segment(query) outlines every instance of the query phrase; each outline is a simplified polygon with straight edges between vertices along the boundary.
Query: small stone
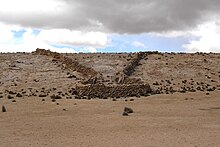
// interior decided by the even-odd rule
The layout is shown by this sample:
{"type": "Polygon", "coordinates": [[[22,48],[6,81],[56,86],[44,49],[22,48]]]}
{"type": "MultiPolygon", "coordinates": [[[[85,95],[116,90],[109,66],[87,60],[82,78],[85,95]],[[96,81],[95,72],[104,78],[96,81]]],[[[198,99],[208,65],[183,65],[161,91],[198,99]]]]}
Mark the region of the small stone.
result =
{"type": "Polygon", "coordinates": [[[48,95],[44,94],[40,94],[39,97],[46,97],[48,95]]]}
{"type": "Polygon", "coordinates": [[[62,97],[58,95],[54,95],[54,93],[51,97],[51,99],[62,99],[62,97]]]}
{"type": "Polygon", "coordinates": [[[17,93],[16,97],[21,97],[23,96],[19,93],[17,93]]]}
{"type": "Polygon", "coordinates": [[[52,102],[56,102],[56,99],[52,99],[52,102]]]}
{"type": "Polygon", "coordinates": [[[16,100],[12,100],[12,102],[16,102],[16,100]]]}
{"type": "Polygon", "coordinates": [[[6,112],[7,111],[5,106],[3,104],[2,108],[2,112],[6,112]]]}
{"type": "Polygon", "coordinates": [[[72,75],[68,76],[68,78],[76,78],[76,76],[75,75],[72,75]]]}
{"type": "Polygon", "coordinates": [[[32,80],[35,82],[39,82],[39,80],[37,79],[32,80]]]}
{"type": "Polygon", "coordinates": [[[128,113],[127,112],[123,112],[122,116],[123,115],[124,116],[128,116],[128,113]]]}
{"type": "Polygon", "coordinates": [[[133,109],[132,109],[128,107],[124,107],[124,112],[129,113],[133,113],[133,109]]]}
{"type": "Polygon", "coordinates": [[[13,99],[14,97],[10,95],[8,95],[8,99],[13,99]]]}
{"type": "Polygon", "coordinates": [[[16,93],[17,92],[9,91],[9,94],[15,95],[16,93]]]}
{"type": "Polygon", "coordinates": [[[45,99],[42,99],[42,101],[45,101],[45,99]]]}

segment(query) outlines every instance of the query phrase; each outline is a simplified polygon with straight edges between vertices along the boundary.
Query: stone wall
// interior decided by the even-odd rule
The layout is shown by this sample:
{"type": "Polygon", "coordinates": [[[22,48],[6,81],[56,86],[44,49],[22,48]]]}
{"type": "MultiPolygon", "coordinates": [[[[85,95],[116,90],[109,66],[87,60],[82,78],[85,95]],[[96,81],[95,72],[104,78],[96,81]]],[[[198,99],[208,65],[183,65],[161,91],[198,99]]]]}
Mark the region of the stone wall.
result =
{"type": "Polygon", "coordinates": [[[103,84],[96,84],[92,85],[88,85],[77,87],[76,86],[76,91],[78,96],[83,97],[85,96],[91,98],[102,98],[102,99],[110,97],[114,98],[115,96],[116,98],[123,97],[134,97],[145,96],[152,92],[151,88],[150,88],[149,84],[137,84],[127,85],[122,84],[122,85],[107,86],[103,84]]]}
{"type": "Polygon", "coordinates": [[[61,54],[54,52],[49,51],[51,50],[39,49],[38,47],[34,53],[34,54],[41,55],[45,55],[51,57],[60,62],[63,64],[65,64],[66,68],[71,69],[71,70],[76,71],[82,74],[83,76],[88,77],[95,77],[97,74],[97,72],[93,69],[89,67],[84,66],[80,64],[76,61],[72,60],[72,59],[65,56],[61,54]]]}

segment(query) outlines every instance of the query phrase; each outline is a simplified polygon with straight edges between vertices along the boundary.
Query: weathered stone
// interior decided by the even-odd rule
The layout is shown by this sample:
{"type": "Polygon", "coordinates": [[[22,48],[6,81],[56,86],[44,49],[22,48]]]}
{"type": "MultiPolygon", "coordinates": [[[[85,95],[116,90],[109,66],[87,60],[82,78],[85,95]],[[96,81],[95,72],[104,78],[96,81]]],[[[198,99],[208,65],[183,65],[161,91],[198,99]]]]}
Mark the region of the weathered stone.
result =
{"type": "Polygon", "coordinates": [[[53,95],[52,94],[51,99],[62,99],[62,97],[58,95],[53,95]]]}
{"type": "Polygon", "coordinates": [[[40,94],[39,97],[46,97],[48,95],[44,94],[40,94]]]}
{"type": "Polygon", "coordinates": [[[17,93],[16,97],[21,97],[23,96],[19,93],[17,93]]]}
{"type": "Polygon", "coordinates": [[[2,108],[2,112],[6,112],[7,110],[5,106],[3,104],[2,108]]]}
{"type": "Polygon", "coordinates": [[[128,116],[128,113],[127,112],[123,112],[122,115],[124,116],[128,116]]]}
{"type": "Polygon", "coordinates": [[[128,107],[124,107],[124,112],[131,113],[133,113],[133,109],[128,107]]]}
{"type": "Polygon", "coordinates": [[[10,95],[6,96],[9,98],[7,99],[13,99],[14,97],[10,95]]]}

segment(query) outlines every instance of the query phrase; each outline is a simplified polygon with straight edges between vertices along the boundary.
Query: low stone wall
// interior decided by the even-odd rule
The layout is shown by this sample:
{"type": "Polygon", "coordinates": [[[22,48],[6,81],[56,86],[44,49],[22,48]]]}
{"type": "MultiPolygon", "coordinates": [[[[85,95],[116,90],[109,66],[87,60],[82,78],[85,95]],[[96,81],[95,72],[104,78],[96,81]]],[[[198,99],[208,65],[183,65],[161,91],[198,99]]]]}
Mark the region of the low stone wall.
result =
{"type": "Polygon", "coordinates": [[[135,57],[134,57],[128,65],[124,68],[123,73],[128,76],[129,76],[134,72],[136,67],[138,66],[141,59],[144,59],[142,58],[146,55],[144,53],[140,52],[141,53],[136,53],[135,57]]]}
{"type": "Polygon", "coordinates": [[[80,73],[84,76],[89,77],[94,77],[98,74],[97,73],[94,69],[87,67],[84,66],[80,64],[76,61],[72,60],[72,59],[65,56],[59,53],[53,52],[49,51],[51,50],[39,49],[39,48],[33,53],[39,55],[44,55],[49,56],[62,63],[63,64],[65,64],[66,68],[70,69],[74,71],[76,71],[80,73]]]}
{"type": "Polygon", "coordinates": [[[149,85],[150,84],[141,84],[123,85],[117,85],[107,86],[103,84],[91,84],[93,85],[88,85],[77,87],[76,86],[76,91],[77,95],[81,97],[85,96],[89,98],[99,98],[104,99],[110,97],[114,98],[115,96],[116,98],[123,97],[134,97],[145,96],[153,91],[151,89],[149,85]]]}

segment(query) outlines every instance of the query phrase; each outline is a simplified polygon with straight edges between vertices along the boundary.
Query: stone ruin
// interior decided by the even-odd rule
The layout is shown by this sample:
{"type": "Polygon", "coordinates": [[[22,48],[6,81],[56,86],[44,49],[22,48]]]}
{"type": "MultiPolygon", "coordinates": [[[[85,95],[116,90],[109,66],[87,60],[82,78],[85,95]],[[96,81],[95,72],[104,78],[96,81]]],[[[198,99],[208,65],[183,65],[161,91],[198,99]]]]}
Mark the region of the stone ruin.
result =
{"type": "Polygon", "coordinates": [[[138,66],[140,61],[144,58],[145,55],[144,52],[140,52],[139,54],[138,52],[128,65],[124,68],[123,73],[128,76],[129,76],[134,72],[136,67],[138,66]]]}
{"type": "Polygon", "coordinates": [[[39,49],[38,47],[34,53],[34,54],[39,55],[43,55],[51,57],[55,60],[62,63],[63,64],[65,64],[68,69],[79,72],[80,73],[85,77],[85,80],[81,79],[81,83],[80,85],[76,85],[75,92],[76,97],[83,98],[83,97],[92,98],[99,98],[103,99],[111,97],[112,98],[129,97],[133,97],[146,96],[153,91],[151,89],[149,84],[145,83],[144,83],[138,79],[130,79],[129,76],[134,72],[136,67],[138,66],[140,61],[147,54],[143,53],[139,53],[135,54],[135,56],[128,64],[124,69],[123,71],[119,72],[121,74],[117,74],[115,80],[116,83],[114,83],[111,85],[106,85],[103,81],[101,74],[97,72],[92,68],[88,67],[86,67],[68,57],[65,56],[59,53],[48,51],[50,50],[39,49]]]}
{"type": "Polygon", "coordinates": [[[82,74],[83,76],[88,77],[93,77],[97,75],[98,74],[94,69],[84,66],[80,64],[76,61],[72,60],[72,59],[65,56],[59,53],[53,52],[52,52],[49,50],[41,49],[37,48],[35,52],[34,53],[34,54],[39,55],[45,55],[51,57],[55,60],[59,62],[60,62],[66,66],[66,68],[70,69],[74,71],[76,71],[82,74]]]}
{"type": "Polygon", "coordinates": [[[114,79],[117,84],[126,84],[139,83],[139,84],[143,83],[140,79],[130,78],[130,77],[135,71],[136,67],[140,65],[140,61],[146,57],[147,56],[151,54],[161,54],[158,52],[137,52],[139,53],[134,53],[134,56],[130,61],[124,68],[123,70],[117,73],[116,72],[115,78],[116,79],[114,79]]]}
{"type": "Polygon", "coordinates": [[[78,96],[83,97],[94,98],[98,98],[105,99],[109,97],[113,98],[126,97],[133,97],[146,96],[153,91],[151,89],[149,85],[150,84],[137,84],[127,85],[123,84],[121,85],[117,85],[107,86],[103,84],[95,84],[93,85],[87,85],[76,87],[76,92],[78,96]]]}

